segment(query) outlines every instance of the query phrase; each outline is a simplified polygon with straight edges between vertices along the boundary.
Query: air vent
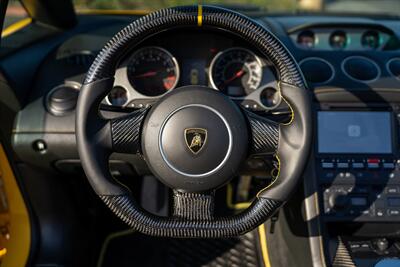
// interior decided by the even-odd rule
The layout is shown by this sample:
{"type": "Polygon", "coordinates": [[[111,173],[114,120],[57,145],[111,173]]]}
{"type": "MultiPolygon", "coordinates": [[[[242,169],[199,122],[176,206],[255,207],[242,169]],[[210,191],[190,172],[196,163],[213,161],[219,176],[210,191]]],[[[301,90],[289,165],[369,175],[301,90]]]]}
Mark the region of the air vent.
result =
{"type": "Polygon", "coordinates": [[[398,79],[400,79],[400,58],[394,58],[390,60],[389,60],[387,64],[387,69],[389,73],[393,76],[398,79]]]}
{"type": "Polygon", "coordinates": [[[311,57],[303,60],[299,64],[302,71],[306,79],[309,83],[316,84],[325,84],[329,82],[333,79],[335,71],[332,65],[324,59],[315,57],[311,57]]]}
{"type": "Polygon", "coordinates": [[[372,82],[379,78],[380,74],[380,69],[376,63],[370,59],[360,56],[353,56],[345,59],[342,63],[342,71],[351,79],[360,82],[372,82]]]}
{"type": "Polygon", "coordinates": [[[95,58],[95,55],[90,51],[81,51],[78,53],[72,54],[65,58],[67,63],[71,65],[89,68],[95,58]]]}
{"type": "Polygon", "coordinates": [[[62,116],[74,110],[78,99],[80,85],[73,83],[69,83],[58,86],[51,90],[47,97],[47,101],[46,102],[48,111],[56,116],[62,116]]]}

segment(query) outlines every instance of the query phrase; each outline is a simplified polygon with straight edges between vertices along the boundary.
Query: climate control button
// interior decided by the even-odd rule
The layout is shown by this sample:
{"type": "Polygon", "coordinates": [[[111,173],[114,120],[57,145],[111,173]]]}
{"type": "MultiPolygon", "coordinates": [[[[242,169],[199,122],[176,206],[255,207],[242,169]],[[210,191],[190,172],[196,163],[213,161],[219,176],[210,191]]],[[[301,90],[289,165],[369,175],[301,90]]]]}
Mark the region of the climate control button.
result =
{"type": "Polygon", "coordinates": [[[361,169],[365,168],[365,164],[362,162],[353,162],[352,164],[352,168],[355,169],[361,169]]]}
{"type": "Polygon", "coordinates": [[[334,163],[332,162],[322,162],[321,165],[322,168],[325,169],[333,169],[334,167],[334,163]]]}
{"type": "Polygon", "coordinates": [[[347,162],[338,162],[337,164],[337,168],[340,169],[345,169],[349,168],[349,163],[347,162]]]}

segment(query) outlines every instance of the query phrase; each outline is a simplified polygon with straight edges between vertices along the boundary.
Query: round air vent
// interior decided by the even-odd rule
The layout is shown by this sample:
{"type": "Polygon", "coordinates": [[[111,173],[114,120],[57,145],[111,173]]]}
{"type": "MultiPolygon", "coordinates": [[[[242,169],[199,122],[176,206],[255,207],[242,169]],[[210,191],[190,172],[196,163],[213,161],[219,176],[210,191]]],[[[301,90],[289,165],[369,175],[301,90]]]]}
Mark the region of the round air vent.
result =
{"type": "Polygon", "coordinates": [[[347,76],[353,80],[361,82],[370,82],[374,81],[379,78],[380,74],[380,69],[376,63],[370,59],[360,56],[353,56],[345,59],[342,63],[342,70],[347,76]]]}
{"type": "Polygon", "coordinates": [[[51,90],[47,97],[47,107],[48,111],[54,115],[59,116],[65,115],[67,113],[75,109],[76,104],[78,98],[80,85],[73,83],[69,84],[65,84],[58,86],[51,90]]]}
{"type": "Polygon", "coordinates": [[[395,78],[400,79],[400,58],[394,58],[390,60],[389,60],[387,64],[387,69],[389,73],[395,77],[395,78]]]}
{"type": "Polygon", "coordinates": [[[321,58],[314,57],[310,57],[310,58],[303,59],[299,64],[302,71],[307,81],[314,84],[320,84],[327,83],[333,79],[335,70],[331,64],[325,60],[321,58]]]}

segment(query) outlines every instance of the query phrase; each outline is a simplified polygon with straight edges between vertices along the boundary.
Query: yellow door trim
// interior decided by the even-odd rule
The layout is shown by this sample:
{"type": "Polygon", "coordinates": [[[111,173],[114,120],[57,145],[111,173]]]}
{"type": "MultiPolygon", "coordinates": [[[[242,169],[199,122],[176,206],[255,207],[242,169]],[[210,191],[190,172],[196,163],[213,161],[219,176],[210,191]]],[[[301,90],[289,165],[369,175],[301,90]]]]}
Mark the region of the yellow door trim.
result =
{"type": "Polygon", "coordinates": [[[8,36],[12,34],[29,25],[32,21],[33,20],[29,17],[18,21],[12,24],[7,27],[2,31],[1,36],[3,38],[8,36]]]}
{"type": "Polygon", "coordinates": [[[1,194],[6,197],[5,200],[8,207],[8,211],[0,213],[0,227],[2,230],[0,236],[0,247],[7,249],[3,251],[4,256],[1,259],[1,267],[14,267],[18,266],[22,267],[26,265],[29,256],[31,244],[31,229],[28,211],[11,167],[2,145],[0,143],[0,182],[2,182],[2,190],[1,194]],[[6,233],[2,232],[7,229],[6,233]]]}

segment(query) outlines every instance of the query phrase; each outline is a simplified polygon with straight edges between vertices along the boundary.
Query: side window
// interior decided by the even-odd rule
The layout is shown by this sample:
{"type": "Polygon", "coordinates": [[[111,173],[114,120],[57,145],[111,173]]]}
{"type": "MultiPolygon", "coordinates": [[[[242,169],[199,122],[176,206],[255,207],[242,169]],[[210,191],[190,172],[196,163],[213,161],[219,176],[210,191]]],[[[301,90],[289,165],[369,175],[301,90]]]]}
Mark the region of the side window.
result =
{"type": "Polygon", "coordinates": [[[3,29],[1,36],[1,37],[5,37],[9,35],[23,27],[29,24],[31,21],[25,9],[18,0],[9,0],[9,1],[6,12],[3,29]]]}

